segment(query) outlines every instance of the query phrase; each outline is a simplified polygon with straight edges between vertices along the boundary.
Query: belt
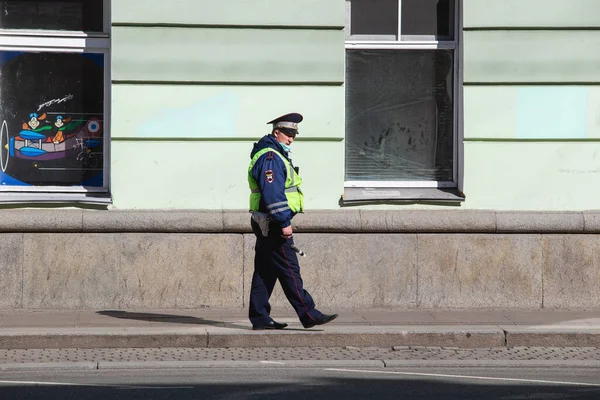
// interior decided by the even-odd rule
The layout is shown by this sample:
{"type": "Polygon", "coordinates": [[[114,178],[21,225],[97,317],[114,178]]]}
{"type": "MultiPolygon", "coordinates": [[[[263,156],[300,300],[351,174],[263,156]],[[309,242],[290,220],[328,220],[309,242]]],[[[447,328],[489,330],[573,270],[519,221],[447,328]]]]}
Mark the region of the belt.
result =
{"type": "MultiPolygon", "coordinates": [[[[295,187],[292,187],[285,189],[285,193],[288,193],[299,192],[299,188],[297,186],[293,186],[295,187]]],[[[260,189],[256,188],[257,189],[251,189],[251,193],[260,193],[260,189]]]]}

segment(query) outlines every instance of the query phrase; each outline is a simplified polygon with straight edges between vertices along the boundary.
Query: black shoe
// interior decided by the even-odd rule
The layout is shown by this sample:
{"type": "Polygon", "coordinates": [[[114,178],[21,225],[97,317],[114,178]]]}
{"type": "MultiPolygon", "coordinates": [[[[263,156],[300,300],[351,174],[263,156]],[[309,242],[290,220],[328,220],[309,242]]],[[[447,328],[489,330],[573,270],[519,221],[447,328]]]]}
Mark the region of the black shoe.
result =
{"type": "Polygon", "coordinates": [[[279,323],[273,320],[272,321],[265,325],[255,326],[253,326],[253,330],[262,330],[279,329],[283,329],[289,325],[286,323],[279,323]]]}
{"type": "Polygon", "coordinates": [[[322,316],[318,318],[312,319],[306,322],[302,322],[303,327],[307,329],[313,327],[317,325],[322,325],[332,321],[338,317],[338,314],[334,314],[332,315],[322,315],[322,316]]]}

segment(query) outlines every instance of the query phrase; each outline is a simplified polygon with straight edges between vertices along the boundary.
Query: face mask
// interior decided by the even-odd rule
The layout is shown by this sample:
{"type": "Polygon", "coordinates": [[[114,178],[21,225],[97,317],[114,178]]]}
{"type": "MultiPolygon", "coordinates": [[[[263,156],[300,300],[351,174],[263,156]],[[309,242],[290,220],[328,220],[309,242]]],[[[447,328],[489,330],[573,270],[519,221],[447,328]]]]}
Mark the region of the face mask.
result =
{"type": "Polygon", "coordinates": [[[291,151],[290,146],[289,146],[284,143],[279,143],[286,153],[291,151]]]}

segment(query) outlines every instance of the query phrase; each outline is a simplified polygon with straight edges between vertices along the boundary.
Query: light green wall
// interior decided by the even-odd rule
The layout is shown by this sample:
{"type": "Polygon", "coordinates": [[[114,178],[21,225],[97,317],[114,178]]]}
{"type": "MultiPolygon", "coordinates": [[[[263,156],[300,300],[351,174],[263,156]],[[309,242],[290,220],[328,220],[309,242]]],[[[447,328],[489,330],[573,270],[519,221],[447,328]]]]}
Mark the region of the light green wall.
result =
{"type": "Polygon", "coordinates": [[[519,86],[502,86],[487,85],[483,86],[465,86],[464,91],[464,135],[466,140],[513,139],[600,139],[600,86],[537,86],[533,85],[519,86]]]}
{"type": "Polygon", "coordinates": [[[600,168],[600,142],[500,142],[496,143],[476,142],[465,142],[465,189],[467,197],[467,205],[472,208],[506,210],[590,210],[599,208],[600,168]]]}
{"type": "MultiPolygon", "coordinates": [[[[249,192],[247,181],[247,172],[252,141],[235,142],[195,141],[184,142],[178,141],[114,141],[112,145],[112,163],[113,169],[112,182],[113,192],[127,194],[116,198],[116,207],[126,209],[247,209],[249,192]]],[[[334,183],[343,181],[343,169],[330,167],[334,165],[343,165],[343,147],[337,142],[323,142],[316,146],[310,142],[297,141],[293,146],[293,158],[301,173],[304,180],[303,189],[307,209],[335,209],[342,194],[342,186],[334,183]]]]}
{"type": "Polygon", "coordinates": [[[546,27],[551,28],[564,27],[568,28],[575,27],[600,27],[600,2],[596,0],[464,0],[464,28],[513,28],[530,27],[535,28],[546,27]]]}
{"type": "Polygon", "coordinates": [[[600,31],[578,31],[553,30],[545,31],[502,30],[498,31],[468,31],[464,33],[464,83],[499,83],[596,82],[600,80],[600,31]]]}
{"type": "Polygon", "coordinates": [[[342,83],[344,74],[343,63],[343,32],[339,30],[214,28],[147,27],[113,27],[113,80],[118,81],[199,82],[273,82],[294,83],[299,82],[342,83]]]}
{"type": "Polygon", "coordinates": [[[294,161],[301,168],[308,209],[336,208],[343,190],[344,82],[344,1],[238,0],[219,2],[204,0],[129,0],[113,1],[112,58],[112,105],[111,188],[116,208],[246,209],[248,205],[247,168],[253,142],[270,131],[267,121],[289,112],[299,112],[306,115],[293,151],[294,161]]]}
{"type": "MultiPolygon", "coordinates": [[[[305,181],[308,209],[336,209],[343,190],[344,166],[344,1],[239,0],[217,3],[206,0],[175,0],[167,3],[157,0],[132,0],[113,2],[112,179],[112,192],[116,208],[246,209],[247,203],[246,169],[252,142],[267,132],[266,120],[294,110],[306,115],[292,153],[305,181]]],[[[600,166],[595,160],[600,151],[600,31],[589,28],[600,27],[600,0],[464,0],[464,57],[460,62],[464,72],[464,189],[466,199],[461,208],[512,210],[577,210],[598,208],[600,166]]],[[[403,208],[396,205],[366,206],[365,208],[403,208]]],[[[431,208],[431,204],[406,207],[431,208]]]]}
{"type": "Polygon", "coordinates": [[[255,139],[268,132],[271,127],[265,123],[275,117],[291,111],[301,111],[306,117],[301,126],[299,141],[309,138],[320,139],[342,140],[344,136],[344,114],[339,112],[344,109],[344,86],[302,86],[288,87],[279,85],[262,87],[233,85],[168,85],[120,84],[113,87],[113,102],[112,123],[116,128],[112,138],[123,139],[147,138],[228,139],[255,139]]]}
{"type": "Polygon", "coordinates": [[[464,7],[464,176],[465,208],[512,210],[582,210],[599,208],[597,200],[600,194],[600,72],[600,2],[595,0],[464,0],[464,7]]]}
{"type": "Polygon", "coordinates": [[[170,0],[166,2],[162,0],[113,0],[112,18],[113,24],[129,24],[133,23],[156,24],[225,25],[286,26],[344,27],[344,2],[339,0],[230,0],[218,2],[211,0],[170,0]]]}

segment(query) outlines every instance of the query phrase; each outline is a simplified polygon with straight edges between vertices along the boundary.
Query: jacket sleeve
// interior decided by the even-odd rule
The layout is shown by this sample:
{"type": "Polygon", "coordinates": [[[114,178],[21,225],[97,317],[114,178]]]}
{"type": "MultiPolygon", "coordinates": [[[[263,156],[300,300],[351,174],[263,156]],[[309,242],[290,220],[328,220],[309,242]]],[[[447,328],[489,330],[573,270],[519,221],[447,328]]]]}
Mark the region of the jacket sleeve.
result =
{"type": "Polygon", "coordinates": [[[259,158],[253,167],[252,174],[259,187],[261,195],[261,201],[265,204],[267,211],[275,221],[279,223],[282,229],[289,226],[293,215],[289,207],[285,191],[285,184],[287,176],[287,172],[285,164],[278,155],[268,151],[259,158]]]}

